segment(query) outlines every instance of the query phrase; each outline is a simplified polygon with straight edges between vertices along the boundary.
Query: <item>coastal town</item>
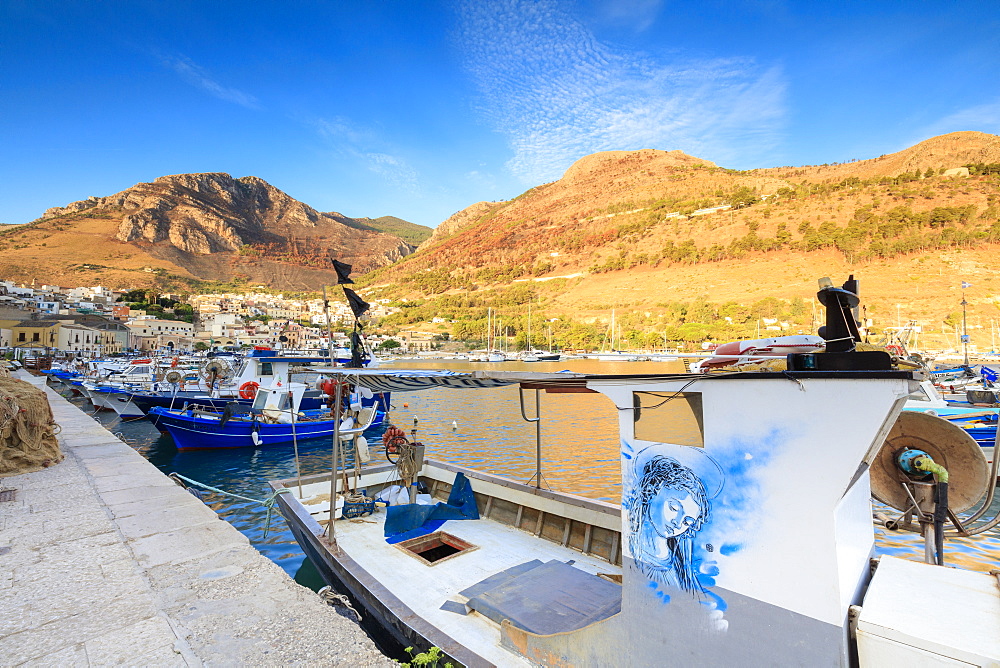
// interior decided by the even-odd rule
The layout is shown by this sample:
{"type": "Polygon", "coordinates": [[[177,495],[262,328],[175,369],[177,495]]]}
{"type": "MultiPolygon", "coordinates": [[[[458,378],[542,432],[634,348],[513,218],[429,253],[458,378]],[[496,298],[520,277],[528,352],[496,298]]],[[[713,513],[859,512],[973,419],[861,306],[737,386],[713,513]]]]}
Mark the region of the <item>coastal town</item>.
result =
{"type": "MultiPolygon", "coordinates": [[[[309,350],[325,350],[349,345],[348,333],[354,317],[347,302],[330,300],[325,309],[323,299],[285,297],[282,293],[264,292],[182,295],[138,290],[115,290],[100,286],[83,287],[31,286],[0,279],[0,351],[15,359],[65,353],[86,358],[130,352],[145,354],[176,354],[215,350],[239,351],[257,346],[309,350]]],[[[431,350],[436,343],[432,334],[405,330],[392,337],[374,335],[368,340],[371,346],[413,353],[431,350]]],[[[399,310],[383,301],[371,304],[370,317],[383,318],[399,310]]]]}

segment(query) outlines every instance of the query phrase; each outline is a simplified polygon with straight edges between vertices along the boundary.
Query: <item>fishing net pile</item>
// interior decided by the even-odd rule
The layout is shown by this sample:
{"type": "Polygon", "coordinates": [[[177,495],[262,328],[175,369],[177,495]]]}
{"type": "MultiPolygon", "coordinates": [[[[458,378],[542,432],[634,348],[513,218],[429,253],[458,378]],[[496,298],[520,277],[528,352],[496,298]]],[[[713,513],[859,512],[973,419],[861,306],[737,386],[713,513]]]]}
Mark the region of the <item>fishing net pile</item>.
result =
{"type": "Polygon", "coordinates": [[[26,382],[5,375],[0,377],[0,476],[16,475],[38,470],[59,462],[63,457],[56,435],[60,429],[54,421],[50,405],[44,391],[26,382]]]}

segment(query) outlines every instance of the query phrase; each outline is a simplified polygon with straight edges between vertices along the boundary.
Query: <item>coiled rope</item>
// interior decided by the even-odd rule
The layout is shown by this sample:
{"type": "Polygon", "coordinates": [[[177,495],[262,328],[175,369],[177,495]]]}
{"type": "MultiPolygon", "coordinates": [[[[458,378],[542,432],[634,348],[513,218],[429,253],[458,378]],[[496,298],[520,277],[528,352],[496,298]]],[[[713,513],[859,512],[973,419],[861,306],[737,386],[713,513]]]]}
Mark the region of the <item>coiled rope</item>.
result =
{"type": "Polygon", "coordinates": [[[361,622],[361,614],[352,605],[349,599],[346,595],[337,593],[333,590],[331,586],[327,585],[318,590],[318,594],[328,605],[345,607],[356,615],[358,622],[361,622]]]}
{"type": "Polygon", "coordinates": [[[272,494],[265,500],[260,500],[234,493],[196,481],[173,471],[168,476],[183,487],[186,487],[177,480],[183,481],[210,491],[258,504],[266,508],[266,516],[263,537],[266,538],[269,532],[274,505],[279,495],[283,493],[289,493],[293,490],[287,489],[279,489],[272,494]]]}

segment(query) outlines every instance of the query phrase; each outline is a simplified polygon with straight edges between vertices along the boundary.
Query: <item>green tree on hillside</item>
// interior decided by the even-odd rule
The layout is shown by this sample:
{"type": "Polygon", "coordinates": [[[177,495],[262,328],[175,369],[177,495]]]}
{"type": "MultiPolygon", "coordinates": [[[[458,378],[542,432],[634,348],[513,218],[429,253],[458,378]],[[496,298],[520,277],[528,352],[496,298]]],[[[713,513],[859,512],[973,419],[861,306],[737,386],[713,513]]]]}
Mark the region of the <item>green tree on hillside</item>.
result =
{"type": "Polygon", "coordinates": [[[758,203],[760,199],[754,190],[747,186],[740,186],[733,191],[729,198],[730,205],[735,209],[743,208],[758,203]]]}

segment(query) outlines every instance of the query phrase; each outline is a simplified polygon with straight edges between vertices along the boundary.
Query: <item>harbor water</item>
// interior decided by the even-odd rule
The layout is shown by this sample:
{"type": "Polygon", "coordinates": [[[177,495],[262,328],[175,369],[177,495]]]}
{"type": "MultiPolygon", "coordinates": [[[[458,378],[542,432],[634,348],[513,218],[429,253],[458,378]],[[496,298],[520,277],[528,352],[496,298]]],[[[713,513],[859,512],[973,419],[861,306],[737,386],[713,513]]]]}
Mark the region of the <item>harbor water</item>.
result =
{"type": "MultiPolygon", "coordinates": [[[[393,395],[392,422],[406,431],[417,428],[417,439],[426,446],[427,456],[526,482],[535,473],[535,425],[521,418],[517,386],[493,389],[465,390],[440,389],[393,395]]],[[[263,500],[271,494],[267,481],[330,471],[330,439],[299,441],[297,462],[291,445],[212,451],[177,451],[169,435],[161,435],[146,419],[124,420],[110,412],[96,412],[84,398],[71,399],[139,452],[164,473],[176,473],[232,494],[263,500]]],[[[546,487],[616,504],[621,497],[617,411],[602,394],[541,394],[542,478],[546,487]]],[[[250,539],[252,545],[294,577],[301,570],[304,556],[277,510],[270,519],[264,506],[219,492],[203,490],[203,501],[250,539]]],[[[613,362],[589,360],[498,364],[420,360],[396,362],[392,367],[553,372],[565,370],[600,373],[673,373],[683,370],[677,362],[613,362]]],[[[1000,533],[996,530],[971,539],[949,539],[948,564],[986,572],[1000,564],[1000,533]]],[[[876,552],[919,560],[924,556],[921,536],[908,532],[892,532],[876,526],[876,552]]],[[[535,392],[524,391],[526,417],[535,417],[535,392]]],[[[380,440],[381,428],[366,435],[373,444],[380,440]]],[[[57,388],[68,397],[71,391],[60,384],[57,388]]],[[[381,447],[373,449],[373,455],[381,456],[381,447]]],[[[318,584],[306,577],[303,584],[318,584]]]]}

